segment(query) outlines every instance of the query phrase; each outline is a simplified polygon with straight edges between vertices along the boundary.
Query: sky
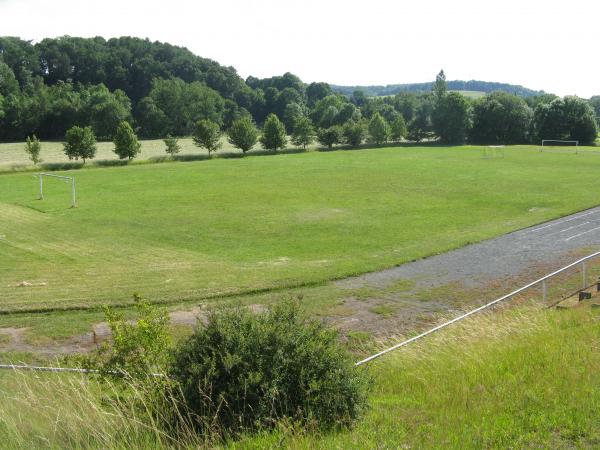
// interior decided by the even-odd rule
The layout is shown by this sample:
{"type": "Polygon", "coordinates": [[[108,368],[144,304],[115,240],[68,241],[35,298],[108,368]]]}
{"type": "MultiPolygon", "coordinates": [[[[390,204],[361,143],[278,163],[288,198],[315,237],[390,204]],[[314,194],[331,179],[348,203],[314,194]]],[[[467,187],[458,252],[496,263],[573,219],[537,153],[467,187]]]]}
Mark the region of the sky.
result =
{"type": "Polygon", "coordinates": [[[116,37],[126,35],[148,38],[186,47],[198,55],[213,59],[224,65],[234,66],[242,77],[253,75],[261,78],[292,72],[306,82],[321,81],[342,85],[379,85],[431,81],[442,68],[449,79],[495,81],[516,84],[561,95],[578,95],[586,98],[600,93],[600,60],[598,56],[600,4],[598,0],[410,0],[301,0],[216,0],[211,1],[157,0],[0,0],[0,35],[11,35],[34,41],[63,35],[116,37]]]}

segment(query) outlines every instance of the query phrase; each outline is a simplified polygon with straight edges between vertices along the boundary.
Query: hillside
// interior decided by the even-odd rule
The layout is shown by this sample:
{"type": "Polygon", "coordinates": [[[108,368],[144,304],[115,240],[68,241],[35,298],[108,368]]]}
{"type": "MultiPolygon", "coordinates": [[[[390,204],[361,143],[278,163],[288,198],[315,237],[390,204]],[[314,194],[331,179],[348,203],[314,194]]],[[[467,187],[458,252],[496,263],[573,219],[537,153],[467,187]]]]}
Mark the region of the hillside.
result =
{"type": "MultiPolygon", "coordinates": [[[[475,91],[487,93],[496,91],[500,91],[516,95],[522,97],[529,97],[543,94],[545,91],[538,91],[527,88],[520,85],[515,85],[504,83],[473,80],[467,81],[455,80],[446,82],[449,90],[462,91],[475,91]]],[[[350,96],[356,90],[362,90],[368,96],[381,96],[394,95],[400,92],[415,92],[415,93],[432,91],[431,90],[435,82],[425,82],[421,83],[397,84],[382,86],[373,85],[371,86],[348,86],[330,85],[334,91],[350,96]]]]}

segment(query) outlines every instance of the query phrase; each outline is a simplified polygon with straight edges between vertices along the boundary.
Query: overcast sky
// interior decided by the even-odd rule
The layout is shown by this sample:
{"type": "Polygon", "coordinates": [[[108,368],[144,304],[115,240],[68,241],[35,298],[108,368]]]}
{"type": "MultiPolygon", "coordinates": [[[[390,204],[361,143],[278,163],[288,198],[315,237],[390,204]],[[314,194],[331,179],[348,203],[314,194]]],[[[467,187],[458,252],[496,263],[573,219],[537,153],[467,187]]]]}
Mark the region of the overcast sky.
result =
{"type": "Polygon", "coordinates": [[[189,48],[195,53],[235,67],[243,78],[249,75],[266,77],[290,71],[306,81],[325,81],[335,84],[388,84],[431,81],[442,67],[450,79],[472,79],[513,83],[562,95],[573,94],[585,97],[600,93],[600,60],[598,52],[600,41],[600,0],[410,0],[302,0],[217,0],[211,1],[157,0],[0,0],[0,35],[11,35],[33,40],[64,35],[111,37],[129,35],[164,41],[189,48]]]}

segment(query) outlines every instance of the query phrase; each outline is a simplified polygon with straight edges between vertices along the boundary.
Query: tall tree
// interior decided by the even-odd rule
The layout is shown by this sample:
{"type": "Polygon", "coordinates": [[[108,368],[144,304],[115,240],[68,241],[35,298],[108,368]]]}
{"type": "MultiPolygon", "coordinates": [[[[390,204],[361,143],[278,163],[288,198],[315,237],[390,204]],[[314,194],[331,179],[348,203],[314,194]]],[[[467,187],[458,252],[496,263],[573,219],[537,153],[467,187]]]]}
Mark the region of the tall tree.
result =
{"type": "Polygon", "coordinates": [[[342,142],[343,134],[342,128],[338,125],[334,125],[328,128],[322,128],[318,130],[317,136],[319,143],[326,146],[331,150],[334,144],[338,144],[342,142]]]}
{"type": "Polygon", "coordinates": [[[402,138],[406,137],[407,133],[407,128],[403,117],[400,113],[394,120],[391,124],[391,137],[393,141],[398,142],[402,140],[402,138]]]}
{"type": "Polygon", "coordinates": [[[136,155],[140,153],[141,149],[141,145],[134,131],[128,122],[122,121],[118,126],[114,138],[114,143],[115,147],[114,151],[121,160],[127,158],[131,160],[136,157],[136,155]]]}
{"type": "Polygon", "coordinates": [[[495,92],[475,101],[473,105],[473,126],[470,132],[470,141],[481,144],[511,144],[526,143],[530,141],[530,133],[532,125],[533,112],[522,98],[502,92],[495,92]]]}
{"type": "Polygon", "coordinates": [[[471,127],[471,114],[469,102],[463,95],[457,92],[448,93],[436,103],[432,116],[433,128],[435,132],[442,142],[449,144],[459,144],[464,143],[471,127]]]}
{"type": "Polygon", "coordinates": [[[250,117],[243,117],[233,122],[233,123],[228,132],[228,142],[237,148],[241,149],[244,154],[251,149],[256,143],[258,139],[258,131],[254,123],[250,117]]]}
{"type": "Polygon", "coordinates": [[[287,138],[285,132],[285,127],[275,114],[269,114],[265,122],[260,140],[263,147],[268,150],[274,151],[285,148],[287,142],[287,138]]]}
{"type": "Polygon", "coordinates": [[[196,128],[193,135],[193,140],[195,145],[201,148],[205,148],[208,152],[209,159],[211,156],[212,152],[217,151],[222,145],[220,141],[221,134],[219,125],[212,121],[207,119],[204,119],[197,122],[196,128]]]}
{"type": "Polygon", "coordinates": [[[385,142],[389,139],[390,134],[390,130],[389,125],[385,119],[377,112],[376,112],[371,119],[369,123],[368,128],[369,134],[371,141],[379,145],[385,142]]]}
{"type": "Polygon", "coordinates": [[[343,126],[343,131],[344,141],[349,145],[354,147],[358,146],[362,143],[366,136],[366,127],[363,120],[354,121],[352,120],[347,122],[343,126]]]}
{"type": "Polygon", "coordinates": [[[302,146],[304,149],[314,141],[314,129],[310,120],[308,117],[302,116],[296,120],[293,128],[293,132],[291,138],[293,144],[297,146],[302,146]]]}
{"type": "Polygon", "coordinates": [[[447,87],[446,76],[443,69],[436,75],[436,80],[433,88],[434,100],[436,103],[442,100],[445,96],[447,92],[447,87]]]}
{"type": "Polygon", "coordinates": [[[86,159],[94,159],[96,152],[96,139],[91,126],[83,127],[75,126],[66,131],[66,141],[64,144],[64,151],[70,160],[73,159],[78,160],[80,157],[85,165],[86,159]]]}
{"type": "Polygon", "coordinates": [[[41,161],[40,155],[41,149],[41,143],[34,134],[32,137],[27,137],[26,141],[25,150],[33,164],[36,165],[41,161]]]}

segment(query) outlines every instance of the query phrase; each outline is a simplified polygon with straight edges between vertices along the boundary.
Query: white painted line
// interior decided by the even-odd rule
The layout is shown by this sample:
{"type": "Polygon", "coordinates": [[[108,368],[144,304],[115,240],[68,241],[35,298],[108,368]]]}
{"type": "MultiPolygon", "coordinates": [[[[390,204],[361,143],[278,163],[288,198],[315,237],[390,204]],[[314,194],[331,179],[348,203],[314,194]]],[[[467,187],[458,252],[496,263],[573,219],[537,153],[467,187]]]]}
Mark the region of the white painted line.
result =
{"type": "Polygon", "coordinates": [[[585,214],[579,215],[579,216],[566,219],[557,221],[541,227],[531,230],[524,232],[527,233],[536,232],[562,223],[568,222],[579,219],[586,216],[599,213],[600,211],[592,211],[585,214]]]}
{"type": "Polygon", "coordinates": [[[579,227],[584,226],[590,223],[589,221],[584,222],[584,223],[572,226],[562,230],[545,235],[545,237],[547,237],[562,233],[579,227]]]}
{"type": "Polygon", "coordinates": [[[565,241],[569,241],[570,240],[586,234],[596,230],[600,229],[600,226],[575,235],[565,239],[565,241]]]}

